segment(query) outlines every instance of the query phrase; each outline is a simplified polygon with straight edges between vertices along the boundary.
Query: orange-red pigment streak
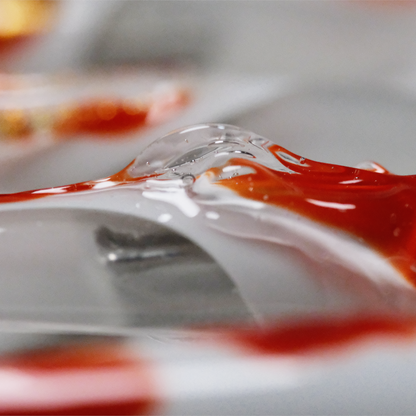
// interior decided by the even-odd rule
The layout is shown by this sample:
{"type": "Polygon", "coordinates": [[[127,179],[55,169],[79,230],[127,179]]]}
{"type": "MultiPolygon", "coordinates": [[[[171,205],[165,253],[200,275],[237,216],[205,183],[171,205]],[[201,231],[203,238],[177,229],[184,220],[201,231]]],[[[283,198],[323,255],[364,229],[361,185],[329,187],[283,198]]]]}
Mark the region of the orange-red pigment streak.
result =
{"type": "Polygon", "coordinates": [[[69,345],[5,356],[0,359],[0,373],[9,378],[12,385],[6,389],[0,389],[0,414],[51,415],[131,415],[152,413],[156,405],[153,380],[147,363],[142,363],[124,347],[115,343],[104,344],[69,345]]]}
{"type": "MultiPolygon", "coordinates": [[[[115,342],[102,342],[87,344],[68,344],[36,351],[17,353],[0,358],[0,375],[10,383],[0,386],[0,414],[16,414],[37,415],[44,414],[75,415],[79,414],[92,415],[120,415],[149,414],[162,409],[162,397],[157,395],[158,389],[162,389],[163,380],[156,377],[164,372],[159,373],[155,368],[163,369],[163,362],[157,362],[159,367],[152,361],[141,361],[131,347],[115,342]]],[[[335,352],[369,339],[377,340],[408,341],[415,337],[416,321],[414,317],[371,315],[353,315],[345,317],[300,318],[278,322],[262,328],[230,328],[221,330],[215,329],[208,340],[202,336],[201,341],[220,345],[237,347],[240,352],[245,352],[250,355],[301,356],[320,353],[335,352]]]]}
{"type": "Polygon", "coordinates": [[[128,169],[133,162],[126,167],[126,168],[119,172],[106,178],[99,180],[89,181],[68,185],[50,188],[40,189],[8,194],[0,194],[0,203],[9,203],[20,202],[39,199],[48,196],[76,193],[93,190],[98,185],[107,182],[112,184],[105,189],[117,187],[121,185],[131,183],[131,182],[138,183],[158,175],[151,175],[140,178],[132,178],[128,173],[128,169]]]}
{"type": "Polygon", "coordinates": [[[135,103],[131,101],[116,99],[97,99],[88,101],[75,105],[70,105],[60,113],[59,112],[53,127],[54,133],[59,136],[74,137],[81,134],[87,134],[111,137],[111,135],[123,133],[157,123],[170,116],[170,114],[185,106],[189,100],[188,94],[181,89],[164,97],[157,97],[149,103],[135,103]]]}
{"type": "MultiPolygon", "coordinates": [[[[255,173],[220,180],[220,184],[233,190],[243,197],[272,204],[295,212],[323,224],[332,226],[347,233],[365,242],[382,254],[414,284],[416,284],[416,237],[415,233],[416,197],[416,176],[403,176],[381,173],[317,162],[302,158],[276,145],[272,145],[269,149],[283,165],[291,169],[294,173],[277,171],[244,159],[232,159],[226,164],[247,166],[253,169],[255,173]],[[297,163],[289,161],[291,156],[297,163]]],[[[210,170],[217,174],[221,174],[221,167],[210,170]]]]}
{"type": "MultiPolygon", "coordinates": [[[[416,176],[403,176],[381,173],[317,162],[301,158],[274,144],[269,149],[281,163],[291,169],[293,173],[274,170],[249,160],[236,158],[229,161],[227,165],[238,165],[250,167],[254,172],[250,174],[220,180],[219,183],[235,191],[243,197],[282,207],[302,215],[307,218],[343,231],[368,244],[391,262],[411,283],[416,284],[416,237],[415,233],[416,187],[416,176]],[[299,163],[288,160],[287,156],[291,157],[299,163]]],[[[112,182],[112,187],[134,182],[141,182],[149,177],[133,178],[129,175],[127,167],[119,173],[98,181],[91,181],[55,188],[0,195],[0,203],[24,201],[53,195],[91,190],[99,183],[107,181],[112,182]]],[[[211,172],[221,174],[221,168],[212,168],[211,172]]]]}
{"type": "Polygon", "coordinates": [[[416,320],[411,317],[374,315],[364,316],[353,315],[345,317],[325,317],[303,319],[299,318],[285,321],[277,325],[260,328],[231,330],[225,337],[227,341],[237,345],[247,351],[255,354],[278,355],[303,355],[311,353],[318,353],[346,347],[362,340],[371,338],[398,339],[406,340],[415,335],[416,329],[416,320]]]}

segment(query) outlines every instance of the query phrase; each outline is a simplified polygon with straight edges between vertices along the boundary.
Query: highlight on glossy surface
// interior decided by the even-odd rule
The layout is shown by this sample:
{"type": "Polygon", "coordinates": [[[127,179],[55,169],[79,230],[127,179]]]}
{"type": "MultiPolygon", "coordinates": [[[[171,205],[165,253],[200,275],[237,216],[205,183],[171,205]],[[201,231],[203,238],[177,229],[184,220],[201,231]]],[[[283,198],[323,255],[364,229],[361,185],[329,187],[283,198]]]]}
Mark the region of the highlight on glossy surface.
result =
{"type": "Polygon", "coordinates": [[[316,246],[321,246],[327,254],[337,258],[338,265],[350,268],[354,273],[365,274],[372,280],[404,287],[416,282],[416,250],[414,228],[416,201],[416,176],[395,176],[371,161],[362,165],[365,169],[345,167],[316,162],[294,154],[266,139],[231,126],[219,125],[200,125],[178,131],[153,143],[140,155],[129,169],[130,175],[140,177],[151,174],[159,175],[158,181],[189,175],[198,178],[192,186],[192,199],[201,205],[225,208],[237,215],[243,215],[246,219],[233,227],[233,217],[229,215],[228,221],[216,222],[216,227],[242,236],[270,240],[296,246],[317,257],[316,246]],[[394,276],[394,271],[367,251],[366,246],[371,248],[406,277],[400,281],[394,276]],[[326,228],[318,231],[312,230],[297,217],[287,215],[288,211],[326,228]],[[285,211],[275,211],[265,214],[265,207],[276,207],[285,211]],[[269,230],[265,230],[264,223],[268,223],[269,230]],[[315,250],[310,244],[315,244],[315,250]]]}
{"type": "Polygon", "coordinates": [[[415,240],[416,176],[395,176],[375,163],[364,164],[365,169],[340,166],[316,162],[294,154],[266,139],[233,126],[218,124],[202,124],[178,130],[154,142],[139,155],[133,163],[117,174],[100,180],[53,188],[0,196],[0,202],[24,201],[49,196],[57,197],[81,191],[107,191],[120,186],[136,187],[147,198],[173,204],[189,217],[207,214],[208,226],[244,239],[258,239],[294,247],[310,257],[318,265],[330,265],[337,275],[347,272],[350,283],[358,282],[362,289],[369,289],[384,301],[400,307],[403,302],[402,293],[413,296],[416,279],[416,245],[415,240]]]}
{"type": "MultiPolygon", "coordinates": [[[[403,310],[414,305],[414,248],[412,244],[414,208],[416,201],[415,178],[375,172],[383,168],[373,164],[368,165],[371,171],[316,162],[294,154],[261,137],[233,126],[204,124],[188,127],[174,132],[156,141],[141,153],[133,163],[115,175],[99,180],[52,188],[0,196],[0,202],[16,202],[51,197],[65,205],[64,198],[70,195],[110,192],[119,187],[139,193],[145,199],[173,205],[190,221],[200,221],[202,216],[205,226],[233,236],[243,241],[261,240],[295,248],[311,259],[318,270],[316,276],[332,286],[361,299],[368,305],[403,310]]],[[[310,267],[306,274],[314,274],[310,267]]]]}
{"type": "MultiPolygon", "coordinates": [[[[120,172],[107,178],[71,185],[0,196],[0,216],[10,225],[15,206],[5,203],[37,200],[35,204],[25,207],[33,213],[18,211],[25,216],[38,215],[32,222],[33,237],[38,238],[42,220],[51,219],[49,206],[57,210],[55,219],[60,219],[64,206],[72,216],[76,210],[68,210],[71,200],[81,204],[95,199],[101,209],[105,209],[104,192],[116,202],[110,207],[114,212],[123,208],[126,201],[136,207],[144,202],[173,205],[178,211],[166,211],[156,219],[175,228],[182,219],[184,235],[194,225],[205,231],[213,231],[221,247],[224,232],[247,244],[236,258],[230,258],[228,262],[259,261],[250,250],[257,240],[290,246],[304,253],[319,266],[331,266],[330,281],[343,280],[343,289],[361,295],[365,301],[365,309],[349,308],[349,315],[334,313],[329,316],[296,313],[292,318],[276,314],[255,327],[245,324],[223,327],[204,322],[183,336],[172,335],[139,342],[125,372],[123,367],[120,386],[127,386],[122,392],[131,392],[131,385],[138,381],[132,402],[144,413],[152,403],[166,404],[174,401],[217,398],[220,393],[245,394],[254,390],[256,394],[301,386],[310,375],[319,375],[336,360],[338,367],[327,380],[336,382],[348,372],[339,352],[355,351],[354,357],[371,357],[376,346],[394,345],[390,356],[402,363],[397,341],[413,346],[416,326],[414,315],[415,275],[414,210],[416,206],[416,177],[395,175],[373,162],[363,163],[359,169],[316,162],[294,154],[266,139],[233,126],[204,124],[181,129],[156,141],[120,172]],[[130,378],[130,370],[136,367],[136,359],[150,370],[150,382],[145,371],[130,378]]],[[[42,363],[58,362],[56,372],[32,373],[30,354],[0,360],[0,371],[5,368],[4,413],[22,412],[22,403],[26,413],[56,413],[133,412],[132,407],[118,396],[94,396],[94,403],[89,407],[90,399],[81,388],[89,363],[76,361],[67,390],[51,402],[49,395],[59,385],[67,385],[67,357],[71,357],[71,350],[64,346],[62,356],[55,362],[56,352],[49,350],[39,352],[42,363]],[[41,407],[21,386],[29,380],[46,391],[41,407]],[[19,379],[11,379],[10,369],[19,371],[19,379]],[[14,397],[9,394],[14,385],[17,393],[14,397]],[[109,397],[116,407],[109,407],[109,397]]],[[[128,261],[142,245],[140,238],[131,238],[136,215],[138,227],[145,228],[138,218],[144,212],[135,210],[125,227],[97,228],[95,235],[96,241],[109,262],[128,261]]],[[[96,394],[95,386],[108,380],[97,365],[89,372],[90,392],[96,394]]],[[[276,261],[268,278],[282,279],[280,264],[276,261]]],[[[353,377],[362,376],[360,361],[350,361],[355,365],[353,377]]],[[[100,357],[100,347],[93,346],[91,355],[100,357]]],[[[376,356],[376,364],[384,369],[383,356],[376,356]]],[[[198,237],[202,247],[208,238],[203,232],[198,237]]],[[[240,276],[230,275],[238,290],[240,276]]],[[[329,384],[323,381],[318,392],[325,391],[329,384]]],[[[78,228],[86,231],[77,212],[78,228]]],[[[247,277],[256,284],[259,277],[254,274],[247,277]]],[[[50,245],[54,244],[54,233],[49,233],[50,245]]],[[[92,208],[92,213],[100,223],[100,216],[92,208]]],[[[16,215],[14,223],[25,227],[16,215]]],[[[103,213],[103,224],[109,222],[103,213]]],[[[75,229],[69,221],[67,229],[75,229]]],[[[16,206],[19,211],[24,204],[16,206]]]]}

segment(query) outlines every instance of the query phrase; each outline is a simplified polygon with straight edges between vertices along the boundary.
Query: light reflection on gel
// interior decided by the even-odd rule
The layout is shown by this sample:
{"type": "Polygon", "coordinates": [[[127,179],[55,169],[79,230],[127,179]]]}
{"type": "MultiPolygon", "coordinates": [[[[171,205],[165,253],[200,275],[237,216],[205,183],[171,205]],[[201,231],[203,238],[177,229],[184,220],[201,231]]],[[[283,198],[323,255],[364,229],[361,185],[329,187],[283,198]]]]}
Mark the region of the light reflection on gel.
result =
{"type": "Polygon", "coordinates": [[[0,196],[0,202],[13,202],[34,199],[50,195],[57,199],[74,192],[109,192],[116,187],[127,186],[141,192],[145,198],[173,204],[191,219],[203,213],[208,227],[243,238],[258,239],[294,247],[298,249],[318,263],[326,262],[376,285],[381,291],[389,294],[392,288],[413,292],[416,281],[414,266],[416,254],[415,218],[416,198],[416,176],[400,176],[391,174],[376,163],[370,162],[359,165],[365,169],[345,167],[317,162],[296,155],[261,137],[233,126],[204,124],[177,130],[151,144],[124,170],[108,178],[56,188],[0,196]]]}
{"type": "MultiPolygon", "coordinates": [[[[379,288],[413,294],[416,281],[414,220],[416,203],[416,176],[394,176],[375,163],[362,164],[365,169],[343,167],[316,162],[298,156],[262,138],[234,127],[222,125],[201,125],[175,132],[155,142],[125,169],[109,178],[61,187],[0,196],[0,202],[21,202],[48,196],[48,201],[62,201],[73,193],[89,195],[106,193],[122,187],[128,192],[139,193],[151,201],[162,201],[176,206],[191,225],[199,215],[207,227],[243,238],[267,241],[295,247],[317,262],[332,263],[337,270],[344,269],[379,288]]],[[[11,414],[34,408],[40,413],[87,413],[91,408],[95,413],[122,414],[144,413],[154,409],[156,399],[165,399],[158,389],[153,390],[152,365],[156,364],[158,376],[163,375],[164,364],[175,388],[185,386],[183,392],[198,392],[197,380],[201,379],[204,395],[207,390],[206,376],[216,364],[221,369],[212,380],[224,379],[240,395],[242,384],[228,375],[240,374],[246,360],[255,359],[259,365],[266,361],[267,371],[256,372],[257,366],[250,365],[248,376],[239,379],[259,385],[259,380],[274,381],[266,388],[296,387],[305,382],[308,368],[306,358],[310,354],[316,367],[318,353],[326,358],[340,347],[352,345],[360,340],[412,340],[415,333],[415,318],[404,315],[389,316],[362,313],[349,316],[328,315],[324,318],[311,317],[278,322],[263,328],[233,328],[209,334],[208,341],[215,349],[206,366],[200,350],[195,361],[188,345],[182,339],[173,356],[170,343],[161,344],[169,354],[148,361],[140,359],[138,353],[113,345],[105,348],[93,345],[76,349],[73,345],[4,359],[0,365],[19,370],[26,377],[21,381],[34,380],[33,368],[51,393],[42,402],[26,400],[26,389],[15,381],[19,393],[10,399],[9,373],[7,377],[6,401],[0,408],[0,413],[11,414]],[[77,394],[87,396],[74,374],[82,378],[87,371],[91,381],[93,398],[91,407],[79,406],[77,394]],[[113,378],[108,370],[115,370],[122,387],[103,399],[103,379],[110,387],[113,378]],[[175,361],[176,378],[172,377],[170,357],[175,361]],[[202,377],[188,379],[189,369],[202,377]],[[77,400],[69,401],[67,391],[77,400]],[[62,390],[62,380],[70,387],[62,390]],[[179,356],[181,344],[185,355],[179,356]],[[67,382],[67,371],[73,379],[67,382]],[[233,354],[223,355],[223,349],[233,354]],[[56,396],[56,388],[63,394],[56,396]]],[[[175,217],[165,211],[157,216],[159,222],[175,223],[175,217]]],[[[100,234],[112,242],[115,234],[103,227],[100,234]]],[[[353,364],[348,363],[348,373],[362,377],[362,367],[356,374],[353,364]]],[[[201,338],[196,345],[204,352],[209,351],[201,338]]],[[[140,203],[133,202],[136,209],[143,209],[143,198],[140,203]]],[[[117,261],[116,253],[109,253],[109,261],[117,261]]],[[[364,381],[359,387],[374,389],[374,384],[366,385],[364,381]]],[[[157,348],[145,348],[146,353],[161,351],[157,348]]],[[[392,397],[396,399],[399,390],[393,389],[392,397]]],[[[118,234],[119,239],[128,243],[123,234],[118,234]]],[[[318,380],[315,391],[322,391],[318,380]]],[[[240,255],[249,257],[248,249],[240,255]]],[[[371,349],[372,359],[378,357],[371,349]]],[[[244,260],[257,262],[255,257],[244,260]]],[[[344,371],[337,366],[335,373],[344,371]]],[[[276,280],[280,271],[277,265],[276,280]]]]}

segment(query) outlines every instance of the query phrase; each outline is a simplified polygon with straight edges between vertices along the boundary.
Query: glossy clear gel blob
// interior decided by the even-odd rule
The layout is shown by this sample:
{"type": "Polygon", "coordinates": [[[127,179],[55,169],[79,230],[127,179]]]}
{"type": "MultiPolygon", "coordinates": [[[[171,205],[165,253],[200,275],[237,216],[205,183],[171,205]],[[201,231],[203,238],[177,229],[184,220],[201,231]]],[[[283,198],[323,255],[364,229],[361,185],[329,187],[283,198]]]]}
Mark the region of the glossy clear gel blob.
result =
{"type": "Polygon", "coordinates": [[[414,224],[416,201],[416,178],[412,176],[402,176],[392,175],[379,165],[372,163],[364,164],[365,169],[351,168],[316,162],[296,155],[267,140],[232,126],[220,125],[201,125],[178,131],[157,141],[138,157],[129,169],[129,175],[140,177],[152,174],[157,176],[152,183],[193,175],[197,179],[187,190],[188,197],[199,206],[215,208],[219,219],[212,225],[219,230],[243,237],[266,240],[297,247],[318,262],[332,263],[357,275],[364,275],[381,288],[392,286],[411,288],[416,280],[414,263],[416,246],[414,242],[414,224]]]}
{"type": "MultiPolygon", "coordinates": [[[[368,163],[359,169],[317,162],[294,154],[266,139],[233,126],[218,124],[204,124],[177,130],[153,143],[122,171],[107,178],[65,186],[0,196],[0,210],[14,211],[12,202],[22,202],[28,208],[89,208],[129,215],[162,223],[194,242],[209,254],[231,278],[245,303],[256,317],[271,316],[289,311],[346,308],[405,310],[414,308],[416,277],[414,227],[416,200],[416,177],[393,175],[377,164],[368,163]]],[[[129,254],[122,251],[115,257],[124,259],[129,254]]],[[[90,251],[83,254],[88,258],[90,251]]]]}

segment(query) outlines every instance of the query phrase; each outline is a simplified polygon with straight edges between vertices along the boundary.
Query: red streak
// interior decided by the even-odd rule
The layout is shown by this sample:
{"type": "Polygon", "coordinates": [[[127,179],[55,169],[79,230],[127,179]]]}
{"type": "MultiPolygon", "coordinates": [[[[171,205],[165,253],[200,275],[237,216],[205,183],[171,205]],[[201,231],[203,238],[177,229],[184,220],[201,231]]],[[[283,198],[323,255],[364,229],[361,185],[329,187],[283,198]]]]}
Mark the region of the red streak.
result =
{"type": "Polygon", "coordinates": [[[81,104],[78,106],[69,110],[65,117],[59,120],[55,125],[55,132],[59,135],[63,135],[70,136],[80,134],[110,134],[119,133],[144,126],[149,109],[139,109],[131,111],[123,105],[121,101],[114,101],[102,102],[97,100],[81,104]]]}
{"type": "Polygon", "coordinates": [[[58,136],[73,137],[82,134],[105,136],[109,138],[114,138],[114,134],[121,134],[147,126],[163,120],[189,103],[189,95],[180,89],[164,97],[157,97],[148,104],[136,104],[118,99],[97,99],[70,106],[59,116],[54,124],[53,129],[58,136]]]}
{"type": "Polygon", "coordinates": [[[5,56],[4,55],[8,55],[12,53],[15,53],[23,47],[27,46],[28,43],[34,39],[34,35],[26,35],[11,37],[2,37],[0,34],[0,54],[4,60],[5,56]]]}
{"type": "Polygon", "coordinates": [[[225,337],[230,341],[251,352],[272,355],[304,354],[332,350],[354,344],[366,338],[408,339],[416,333],[416,320],[412,318],[379,316],[350,316],[348,317],[330,317],[315,319],[301,319],[288,321],[279,325],[267,327],[263,329],[235,330],[225,337]]]}
{"type": "MultiPolygon", "coordinates": [[[[227,165],[240,165],[250,167],[254,172],[250,174],[218,180],[220,184],[229,188],[246,198],[269,203],[296,212],[307,218],[343,231],[366,243],[381,254],[411,282],[416,285],[416,176],[402,176],[328,164],[301,158],[276,145],[272,145],[269,149],[281,163],[293,171],[293,173],[274,170],[249,160],[236,158],[229,161],[227,165]],[[299,162],[295,163],[288,160],[288,156],[299,162]]],[[[141,182],[149,177],[133,178],[128,174],[128,166],[120,172],[102,180],[86,182],[55,188],[0,195],[0,203],[16,202],[36,199],[42,197],[93,190],[99,183],[111,182],[111,188],[131,182],[141,182]]],[[[213,168],[211,172],[221,174],[221,168],[213,168]]]]}
{"type": "MultiPolygon", "coordinates": [[[[232,159],[226,165],[239,165],[251,167],[256,173],[219,180],[220,184],[229,188],[246,198],[269,203],[293,211],[318,222],[334,227],[360,239],[381,253],[414,284],[416,284],[416,176],[401,176],[321,163],[301,158],[276,145],[272,145],[269,149],[281,163],[296,173],[291,173],[274,170],[244,159],[232,159]],[[284,158],[285,154],[297,160],[298,164],[290,162],[284,158]]],[[[221,168],[211,169],[214,174],[221,174],[221,168]]]]}
{"type": "Polygon", "coordinates": [[[121,345],[109,343],[103,344],[69,345],[6,356],[0,359],[0,374],[4,373],[4,377],[9,376],[10,384],[22,382],[21,386],[16,385],[11,394],[7,383],[0,386],[0,414],[53,415],[99,415],[125,415],[150,414],[155,407],[154,386],[147,365],[132,357],[127,349],[121,345]],[[117,378],[113,383],[111,374],[116,374],[117,378]],[[108,395],[99,392],[104,388],[108,395]],[[13,380],[16,374],[18,381],[13,380]],[[95,373],[98,377],[90,377],[95,373]],[[76,379],[71,378],[75,373],[76,379]]]}
{"type": "Polygon", "coordinates": [[[52,196],[75,193],[94,190],[94,187],[105,182],[111,182],[111,186],[104,189],[114,188],[131,182],[138,183],[143,181],[151,177],[158,176],[156,175],[150,175],[145,177],[135,178],[131,177],[128,173],[129,168],[133,162],[131,162],[128,166],[121,171],[115,174],[101,180],[89,181],[68,185],[53,188],[49,188],[37,190],[33,190],[16,193],[6,194],[0,194],[0,203],[10,203],[21,202],[43,198],[47,196],[52,196]],[[60,192],[56,192],[58,188],[60,192]]]}

